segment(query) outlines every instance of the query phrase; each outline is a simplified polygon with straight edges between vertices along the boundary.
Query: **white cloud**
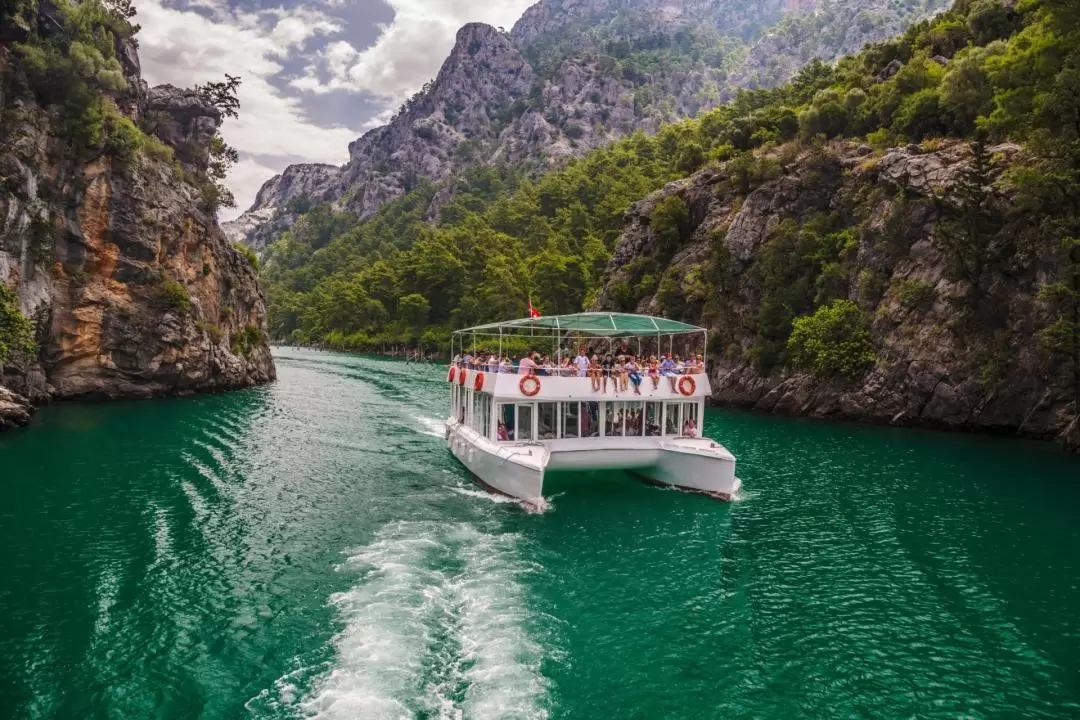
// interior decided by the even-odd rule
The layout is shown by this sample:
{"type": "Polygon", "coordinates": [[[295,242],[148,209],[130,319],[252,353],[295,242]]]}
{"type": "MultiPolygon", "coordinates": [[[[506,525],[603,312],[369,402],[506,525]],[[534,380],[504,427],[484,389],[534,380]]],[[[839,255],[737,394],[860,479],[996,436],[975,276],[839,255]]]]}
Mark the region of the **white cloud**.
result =
{"type": "Polygon", "coordinates": [[[333,42],[317,55],[304,75],[291,81],[295,88],[309,92],[318,93],[346,90],[369,93],[397,102],[409,96],[435,75],[451,49],[458,29],[468,22],[483,22],[497,26],[510,26],[534,0],[507,0],[492,2],[488,0],[387,0],[395,14],[392,22],[382,26],[378,40],[370,47],[359,51],[345,41],[333,42]]]}
{"type": "MultiPolygon", "coordinates": [[[[223,78],[225,73],[243,76],[239,94],[241,110],[239,119],[228,119],[221,130],[227,141],[245,156],[280,156],[280,167],[270,167],[247,160],[231,172],[228,183],[236,197],[239,211],[249,206],[261,184],[285,167],[288,158],[303,157],[311,161],[340,164],[347,159],[347,145],[360,134],[360,128],[321,127],[310,121],[299,98],[286,96],[269,82],[283,70],[282,60],[309,38],[341,31],[341,24],[317,10],[303,6],[289,10],[280,9],[262,13],[230,13],[212,0],[203,0],[203,7],[211,11],[213,20],[197,12],[176,10],[162,5],[160,0],[148,0],[139,5],[140,53],[144,76],[150,84],[170,83],[182,87],[223,78]]],[[[223,211],[222,217],[230,217],[238,213],[223,211]]]]}

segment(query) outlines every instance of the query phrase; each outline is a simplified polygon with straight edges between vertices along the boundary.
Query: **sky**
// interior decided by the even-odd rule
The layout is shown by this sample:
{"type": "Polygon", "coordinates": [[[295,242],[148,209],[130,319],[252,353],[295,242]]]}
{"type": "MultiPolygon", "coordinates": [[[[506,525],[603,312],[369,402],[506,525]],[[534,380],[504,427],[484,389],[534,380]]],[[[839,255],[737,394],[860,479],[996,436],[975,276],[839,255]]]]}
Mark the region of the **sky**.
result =
{"type": "Polygon", "coordinates": [[[166,83],[182,87],[224,78],[225,73],[242,76],[240,118],[227,120],[221,129],[226,141],[238,149],[241,158],[226,181],[236,196],[237,208],[221,210],[221,220],[231,219],[249,207],[262,184],[290,164],[302,162],[344,163],[348,159],[347,145],[368,130],[385,123],[401,103],[434,77],[451,49],[458,29],[467,22],[483,22],[508,29],[534,0],[326,0],[317,3],[288,0],[280,5],[252,0],[136,0],[143,77],[151,86],[166,83]]]}

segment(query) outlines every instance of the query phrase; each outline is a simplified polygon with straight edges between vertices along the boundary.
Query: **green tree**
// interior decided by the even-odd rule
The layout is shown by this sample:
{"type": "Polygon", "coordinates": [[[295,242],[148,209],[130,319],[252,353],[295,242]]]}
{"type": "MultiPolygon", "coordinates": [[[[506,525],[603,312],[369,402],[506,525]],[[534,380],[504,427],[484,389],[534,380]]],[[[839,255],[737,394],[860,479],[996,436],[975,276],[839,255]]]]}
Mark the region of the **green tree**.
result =
{"type": "Polygon", "coordinates": [[[33,326],[27,318],[19,311],[15,294],[6,284],[0,281],[0,370],[10,360],[19,356],[33,354],[37,348],[34,338],[33,326]]]}
{"type": "Polygon", "coordinates": [[[868,327],[868,319],[856,304],[846,299],[838,299],[809,315],[796,318],[793,323],[793,329],[787,344],[789,357],[793,366],[822,376],[839,375],[852,377],[872,366],[877,361],[868,327]]]}
{"type": "Polygon", "coordinates": [[[937,207],[943,219],[935,230],[935,240],[946,256],[946,272],[951,279],[966,282],[970,288],[972,304],[977,305],[983,296],[983,280],[986,269],[1002,259],[1003,249],[994,247],[993,242],[1004,220],[999,198],[993,189],[994,178],[992,159],[983,142],[975,141],[970,144],[971,153],[969,162],[947,194],[937,199],[937,207]]]}

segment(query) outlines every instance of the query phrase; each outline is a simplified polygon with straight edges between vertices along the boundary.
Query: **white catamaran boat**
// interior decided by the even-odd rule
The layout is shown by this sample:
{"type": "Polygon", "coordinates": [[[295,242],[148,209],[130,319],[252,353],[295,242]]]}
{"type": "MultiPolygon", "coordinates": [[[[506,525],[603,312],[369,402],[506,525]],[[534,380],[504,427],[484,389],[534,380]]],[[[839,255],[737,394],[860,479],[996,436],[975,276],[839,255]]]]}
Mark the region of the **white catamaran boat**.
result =
{"type": "Polygon", "coordinates": [[[542,494],[545,475],[549,470],[624,470],[649,482],[729,500],[742,485],[735,475],[735,458],[725,447],[699,435],[705,397],[710,394],[710,385],[699,355],[681,367],[671,359],[675,352],[687,353],[697,340],[703,354],[707,338],[705,329],[661,318],[617,313],[582,313],[572,315],[537,317],[479,326],[454,333],[454,361],[449,368],[450,414],[445,425],[449,449],[486,487],[538,507],[545,505],[542,494]],[[531,359],[514,366],[506,356],[545,347],[552,347],[552,365],[533,366],[531,359]],[[596,354],[602,367],[579,368],[580,357],[560,369],[558,360],[569,355],[590,357],[596,354]],[[619,355],[645,359],[637,365],[618,364],[619,355]],[[610,356],[616,367],[612,371],[603,360],[610,356]]]}

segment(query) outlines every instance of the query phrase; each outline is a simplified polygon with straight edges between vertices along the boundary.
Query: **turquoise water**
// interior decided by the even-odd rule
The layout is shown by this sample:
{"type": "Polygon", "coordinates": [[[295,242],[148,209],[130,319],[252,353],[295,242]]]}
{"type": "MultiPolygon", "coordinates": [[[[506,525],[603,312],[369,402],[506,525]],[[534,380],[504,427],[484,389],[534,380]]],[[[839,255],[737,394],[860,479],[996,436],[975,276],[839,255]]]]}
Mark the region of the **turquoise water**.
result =
{"type": "Polygon", "coordinates": [[[478,490],[441,443],[444,373],[393,362],[305,351],[280,352],[278,384],[218,397],[45,408],[33,429],[0,436],[0,569],[0,716],[15,718],[765,718],[900,717],[1069,718],[1080,714],[1080,461],[1050,445],[709,412],[704,430],[736,453],[746,494],[730,505],[637,483],[620,475],[567,475],[545,490],[552,509],[536,516],[478,490]]]}

